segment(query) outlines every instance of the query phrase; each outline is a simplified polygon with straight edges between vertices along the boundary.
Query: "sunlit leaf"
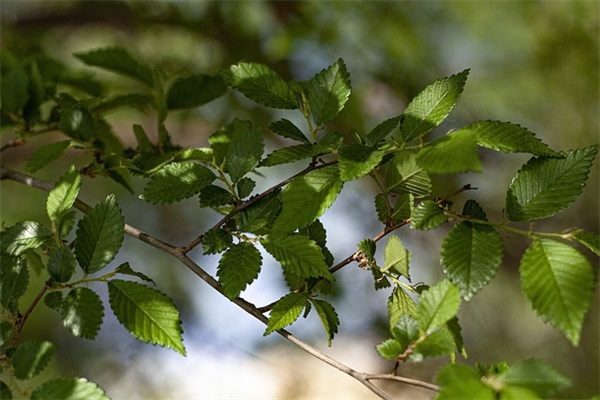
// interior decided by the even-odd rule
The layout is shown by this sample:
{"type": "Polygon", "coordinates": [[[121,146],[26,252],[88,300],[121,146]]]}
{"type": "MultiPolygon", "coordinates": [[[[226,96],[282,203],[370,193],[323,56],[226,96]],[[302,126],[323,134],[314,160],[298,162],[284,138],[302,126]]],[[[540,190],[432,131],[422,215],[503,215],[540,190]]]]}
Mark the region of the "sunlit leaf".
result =
{"type": "Polygon", "coordinates": [[[478,121],[463,128],[460,130],[467,130],[475,133],[477,142],[480,146],[507,153],[528,153],[541,156],[559,156],[560,154],[552,150],[531,132],[520,125],[508,122],[492,121],[478,121]]]}
{"type": "Polygon", "coordinates": [[[71,209],[79,193],[81,185],[81,177],[77,169],[73,165],[67,173],[66,173],[58,180],[53,189],[49,192],[46,205],[47,212],[50,219],[56,226],[58,226],[62,217],[71,209]]]}
{"type": "Polygon", "coordinates": [[[384,341],[378,345],[376,347],[377,352],[384,358],[390,359],[394,359],[404,351],[403,347],[401,343],[394,339],[391,338],[384,341]]]}
{"type": "Polygon", "coordinates": [[[317,299],[311,299],[311,302],[318,314],[320,318],[326,333],[328,341],[328,346],[331,346],[331,343],[334,336],[338,331],[338,327],[340,323],[339,318],[333,306],[329,303],[325,301],[317,299]]]}
{"type": "Polygon", "coordinates": [[[280,299],[273,305],[269,318],[268,324],[264,334],[265,336],[273,332],[283,328],[293,323],[300,315],[307,303],[308,298],[306,293],[290,293],[280,299]]]}
{"type": "Polygon", "coordinates": [[[473,132],[466,130],[458,130],[429,143],[420,150],[417,154],[417,163],[425,170],[430,173],[442,173],[446,174],[472,171],[481,172],[481,163],[477,151],[475,137],[473,132]]]}
{"type": "Polygon", "coordinates": [[[21,221],[1,232],[0,239],[0,252],[3,253],[15,256],[19,256],[29,250],[32,250],[41,247],[51,236],[51,232],[43,225],[35,221],[21,221]]]}
{"type": "Polygon", "coordinates": [[[425,200],[418,204],[413,211],[412,216],[411,226],[416,229],[423,230],[429,230],[434,229],[446,221],[446,217],[441,207],[431,200],[425,200]]]}
{"type": "Polygon", "coordinates": [[[454,317],[458,311],[460,304],[460,294],[457,287],[447,280],[442,280],[422,293],[417,306],[417,318],[420,328],[426,332],[432,332],[454,317]]]}
{"type": "Polygon", "coordinates": [[[32,400],[52,399],[73,400],[110,400],[106,393],[94,383],[89,381],[84,378],[57,378],[45,382],[32,391],[31,396],[32,400]]]}
{"type": "Polygon", "coordinates": [[[400,151],[390,163],[387,175],[387,184],[388,190],[397,193],[410,193],[417,197],[423,197],[428,195],[431,191],[431,182],[427,173],[417,162],[415,154],[409,151],[400,151]]]}
{"type": "Polygon", "coordinates": [[[365,175],[372,171],[382,161],[384,152],[358,143],[348,145],[342,146],[339,150],[339,160],[340,176],[343,181],[347,181],[355,179],[365,175]]]}
{"type": "Polygon", "coordinates": [[[94,339],[99,331],[104,315],[104,308],[101,300],[98,294],[88,288],[80,287],[71,290],[65,297],[62,302],[60,311],[64,326],[68,328],[73,335],[89,339],[94,339]]]}
{"type": "Polygon", "coordinates": [[[411,253],[403,246],[401,240],[396,236],[391,236],[385,248],[384,255],[384,270],[390,270],[397,274],[404,276],[410,280],[409,270],[411,253]]]}
{"type": "Polygon", "coordinates": [[[155,173],[144,189],[143,195],[143,199],[154,204],[167,204],[179,201],[193,196],[199,193],[201,189],[213,182],[216,177],[212,171],[202,165],[191,162],[180,162],[168,164],[155,173]]]}
{"type": "Polygon", "coordinates": [[[47,341],[28,341],[18,345],[10,359],[14,372],[14,376],[18,379],[25,380],[33,378],[41,372],[46,366],[56,350],[56,346],[52,343],[47,341]]]}
{"type": "Polygon", "coordinates": [[[365,142],[366,146],[375,146],[387,137],[393,130],[397,128],[401,120],[402,116],[397,116],[386,120],[380,123],[376,126],[366,135],[365,142]]]}
{"type": "Polygon", "coordinates": [[[314,241],[303,235],[297,234],[293,234],[288,236],[279,236],[272,238],[265,238],[260,241],[263,246],[277,261],[279,261],[284,269],[302,277],[324,277],[327,279],[334,279],[328,270],[322,253],[320,248],[314,241]]]}

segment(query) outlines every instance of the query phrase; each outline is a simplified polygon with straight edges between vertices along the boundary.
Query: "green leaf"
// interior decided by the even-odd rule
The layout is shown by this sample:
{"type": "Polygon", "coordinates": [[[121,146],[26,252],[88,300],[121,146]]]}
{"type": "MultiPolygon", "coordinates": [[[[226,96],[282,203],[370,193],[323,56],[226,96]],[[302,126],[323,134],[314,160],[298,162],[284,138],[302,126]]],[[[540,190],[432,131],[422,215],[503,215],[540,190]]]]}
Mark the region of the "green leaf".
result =
{"type": "Polygon", "coordinates": [[[0,90],[0,98],[2,105],[2,111],[6,113],[18,114],[26,104],[29,96],[29,77],[24,68],[16,68],[11,71],[2,77],[2,84],[0,90]]]}
{"type": "Polygon", "coordinates": [[[198,74],[176,80],[167,91],[167,106],[169,110],[191,108],[198,107],[211,101],[219,97],[224,94],[227,88],[223,80],[220,76],[211,76],[198,74]]]}
{"type": "Polygon", "coordinates": [[[600,235],[596,233],[580,230],[574,234],[574,239],[585,246],[596,254],[600,256],[600,235]]]}
{"type": "Polygon", "coordinates": [[[416,198],[427,196],[431,191],[431,182],[428,174],[417,162],[415,154],[409,151],[400,151],[393,159],[389,167],[387,175],[387,184],[388,190],[397,193],[412,193],[416,198]]]}
{"type": "Polygon", "coordinates": [[[333,203],[342,189],[343,183],[340,179],[339,170],[336,166],[328,166],[310,172],[291,181],[281,193],[282,206],[282,210],[275,222],[273,228],[273,233],[282,234],[289,233],[306,226],[321,216],[333,203]]]}
{"type": "Polygon", "coordinates": [[[29,341],[21,344],[15,349],[15,351],[10,360],[13,367],[15,376],[17,379],[24,380],[31,379],[40,373],[46,366],[56,350],[56,346],[52,343],[47,341],[29,341]]]}
{"type": "Polygon", "coordinates": [[[163,167],[153,176],[144,189],[142,198],[146,201],[156,204],[168,204],[189,198],[199,193],[201,189],[213,182],[216,177],[212,171],[202,165],[191,162],[177,162],[168,164],[163,167]]]}
{"type": "Polygon", "coordinates": [[[306,293],[290,293],[277,301],[273,306],[270,315],[267,327],[264,333],[264,336],[268,335],[273,332],[283,328],[293,323],[300,315],[308,301],[308,297],[306,293]]]}
{"type": "Polygon", "coordinates": [[[290,121],[287,119],[283,118],[280,120],[276,121],[269,124],[268,129],[280,136],[298,141],[305,143],[310,143],[309,139],[305,136],[303,132],[290,121]]]}
{"type": "Polygon", "coordinates": [[[462,334],[462,329],[460,325],[457,317],[455,316],[446,323],[446,327],[451,334],[453,338],[455,345],[457,351],[461,353],[464,358],[469,358],[464,344],[464,340],[462,334]]]}
{"type": "Polygon", "coordinates": [[[239,218],[238,227],[240,231],[245,232],[257,233],[272,223],[281,208],[281,202],[277,192],[256,202],[241,212],[239,218]]]}
{"type": "Polygon", "coordinates": [[[530,390],[523,387],[515,386],[505,386],[502,390],[502,394],[500,398],[502,400],[540,400],[540,397],[534,392],[530,390]]]}
{"type": "Polygon", "coordinates": [[[62,302],[60,311],[64,326],[68,328],[74,336],[90,339],[94,339],[99,331],[104,315],[104,309],[100,296],[90,289],[83,287],[73,289],[69,292],[62,302]]]}
{"type": "Polygon", "coordinates": [[[462,214],[471,218],[480,220],[487,221],[487,215],[483,209],[475,200],[469,199],[464,203],[462,214]]]}
{"type": "Polygon", "coordinates": [[[133,270],[130,265],[129,262],[125,262],[120,265],[116,268],[114,272],[117,273],[125,275],[134,276],[139,278],[145,281],[153,284],[156,285],[156,283],[151,278],[144,274],[140,272],[133,270]]]}
{"type": "Polygon", "coordinates": [[[578,345],[584,318],[591,304],[595,283],[594,271],[586,258],[573,248],[563,243],[547,239],[535,239],[523,255],[520,266],[522,289],[530,301],[534,309],[544,321],[548,322],[563,332],[574,345],[578,345]]]}
{"type": "Polygon", "coordinates": [[[389,323],[390,327],[393,327],[399,323],[403,315],[407,315],[415,318],[417,314],[417,307],[413,299],[409,296],[407,292],[399,286],[396,286],[388,299],[387,306],[389,323]]]}
{"type": "Polygon", "coordinates": [[[255,181],[248,177],[242,177],[236,184],[236,189],[238,193],[238,197],[242,199],[247,197],[251,194],[254,189],[256,185],[255,181]]]}
{"type": "Polygon", "coordinates": [[[65,213],[62,217],[56,230],[59,238],[65,238],[73,229],[75,225],[77,215],[75,210],[70,210],[65,213]]]}
{"type": "Polygon", "coordinates": [[[63,300],[63,293],[60,291],[52,291],[47,294],[44,298],[44,304],[51,309],[60,313],[63,300]]]}
{"type": "Polygon", "coordinates": [[[292,109],[298,108],[298,104],[296,96],[289,85],[274,71],[266,65],[254,63],[241,62],[222,72],[223,77],[228,85],[238,90],[250,99],[257,103],[271,108],[292,109]]]}
{"type": "Polygon", "coordinates": [[[403,116],[397,116],[386,120],[382,122],[372,129],[372,131],[368,133],[365,139],[365,144],[368,146],[376,146],[390,134],[393,130],[397,128],[402,117],[403,116]]]}
{"type": "Polygon", "coordinates": [[[89,381],[84,378],[57,378],[45,382],[33,390],[31,397],[32,400],[52,399],[71,400],[110,400],[106,393],[94,383],[89,381]]]}
{"type": "Polygon", "coordinates": [[[223,206],[234,203],[234,199],[231,193],[227,190],[219,186],[213,185],[207,185],[201,189],[199,194],[200,204],[201,207],[218,207],[223,206]]]}
{"type": "Polygon", "coordinates": [[[402,314],[395,325],[390,325],[390,330],[394,339],[398,341],[402,346],[403,351],[411,344],[418,340],[421,335],[419,329],[418,322],[411,316],[407,314],[402,314]]]}
{"type": "Polygon", "coordinates": [[[135,337],[146,342],[171,348],[183,355],[186,353],[182,339],[182,333],[180,316],[171,299],[163,293],[135,282],[112,279],[108,284],[110,305],[119,322],[135,337]]]}
{"type": "Polygon", "coordinates": [[[219,260],[217,274],[219,282],[223,288],[223,293],[230,299],[234,299],[253,281],[258,277],[262,263],[262,256],[256,247],[250,243],[246,242],[241,242],[230,247],[222,256],[219,260]]]}
{"type": "Polygon", "coordinates": [[[225,250],[231,246],[232,242],[232,236],[225,231],[219,228],[213,228],[206,232],[204,235],[202,243],[203,250],[203,254],[217,254],[225,250]]]}
{"type": "Polygon", "coordinates": [[[11,391],[9,387],[4,381],[0,381],[0,398],[6,400],[12,400],[13,398],[13,396],[11,391]]]}
{"type": "Polygon", "coordinates": [[[103,201],[94,207],[92,211],[87,214],[79,221],[76,233],[75,248],[75,252],[77,259],[83,270],[87,273],[93,273],[105,267],[116,255],[120,248],[124,238],[124,220],[115,198],[112,194],[103,201]]]}
{"type": "Polygon", "coordinates": [[[369,238],[366,238],[357,244],[357,247],[362,254],[370,261],[374,261],[374,258],[376,250],[376,242],[369,238]]]}
{"type": "Polygon", "coordinates": [[[348,181],[364,176],[377,167],[382,160],[384,152],[358,143],[348,145],[342,146],[339,150],[339,162],[340,176],[343,182],[348,181]]]}
{"type": "Polygon", "coordinates": [[[507,193],[506,208],[508,218],[513,221],[529,221],[548,217],[562,210],[572,203],[582,192],[591,167],[598,151],[599,145],[594,145],[585,148],[564,153],[564,158],[545,158],[541,157],[533,158],[517,173],[510,185],[507,193]]]}
{"type": "Polygon", "coordinates": [[[425,135],[438,125],[446,118],[457,102],[463,90],[469,71],[468,69],[455,75],[442,79],[436,81],[428,86],[411,101],[403,113],[400,128],[395,137],[400,141],[409,142],[425,135]]]}
{"type": "Polygon", "coordinates": [[[384,358],[389,359],[393,359],[402,353],[404,349],[401,343],[394,339],[390,338],[377,345],[376,348],[377,352],[384,358]]]}
{"type": "Polygon", "coordinates": [[[552,150],[531,132],[520,125],[508,122],[492,121],[478,121],[463,128],[460,130],[467,130],[475,133],[477,142],[480,146],[494,150],[509,153],[529,153],[538,156],[560,156],[560,154],[552,150]]]}
{"type": "Polygon", "coordinates": [[[459,288],[465,300],[469,300],[490,281],[502,263],[503,247],[501,237],[495,229],[490,226],[463,221],[454,226],[447,235],[443,242],[441,254],[441,262],[444,272],[453,284],[459,288]]]}
{"type": "Polygon", "coordinates": [[[12,257],[5,254],[1,254],[0,259],[0,304],[14,314],[18,313],[18,300],[26,292],[29,282],[29,271],[25,261],[21,258],[12,257]]]}
{"type": "Polygon", "coordinates": [[[446,221],[446,217],[441,207],[431,200],[425,200],[418,204],[412,214],[411,226],[415,229],[424,230],[429,230],[434,229],[446,221]]]}
{"type": "Polygon", "coordinates": [[[72,276],[74,274],[77,263],[75,256],[70,248],[62,243],[59,247],[55,248],[50,251],[50,256],[48,261],[47,268],[49,275],[57,282],[63,283],[68,281],[72,276]]]}
{"type": "Polygon", "coordinates": [[[155,100],[153,96],[137,93],[129,93],[131,94],[119,95],[104,100],[98,105],[90,109],[95,113],[106,115],[124,108],[131,108],[146,112],[149,107],[155,105],[155,100]]]}
{"type": "Polygon", "coordinates": [[[394,223],[398,223],[406,220],[411,218],[412,208],[414,197],[411,193],[401,193],[398,197],[394,205],[391,216],[394,223]]]}
{"type": "Polygon", "coordinates": [[[332,281],[333,277],[329,271],[320,248],[314,241],[303,235],[297,234],[293,234],[288,236],[280,236],[273,238],[263,238],[260,242],[268,253],[272,255],[280,263],[284,269],[302,277],[323,277],[332,281]]]}
{"type": "Polygon", "coordinates": [[[417,305],[417,318],[421,329],[428,333],[433,332],[452,318],[457,314],[460,304],[460,294],[457,287],[447,280],[443,280],[423,292],[417,305]]]}
{"type": "Polygon", "coordinates": [[[68,136],[78,140],[87,141],[94,135],[94,122],[92,114],[84,107],[80,105],[77,105],[66,110],[61,113],[58,129],[68,136]]]}
{"type": "Polygon", "coordinates": [[[414,349],[414,353],[419,354],[424,357],[434,357],[446,355],[452,355],[456,352],[456,347],[453,336],[451,334],[447,329],[441,329],[425,337],[425,340],[417,344],[414,349]]]}
{"type": "Polygon", "coordinates": [[[459,130],[448,134],[440,138],[429,143],[420,150],[417,155],[417,162],[425,170],[430,173],[442,173],[446,174],[472,171],[481,172],[481,163],[477,151],[475,136],[473,132],[466,130],[459,130]]]}
{"type": "Polygon", "coordinates": [[[226,169],[234,183],[238,182],[241,178],[256,167],[260,161],[264,151],[264,144],[262,135],[259,129],[250,125],[248,131],[243,134],[238,136],[231,141],[229,145],[226,157],[226,169]]]}
{"type": "Polygon", "coordinates": [[[50,219],[55,226],[59,225],[62,218],[72,207],[79,193],[81,185],[81,177],[77,169],[73,165],[57,182],[52,190],[49,192],[46,205],[47,212],[50,219]]]}
{"type": "Polygon", "coordinates": [[[18,256],[29,250],[32,250],[41,247],[51,236],[51,232],[43,225],[35,221],[21,221],[3,231],[0,237],[0,252],[9,255],[18,256]]]}
{"type": "Polygon", "coordinates": [[[261,161],[260,166],[263,167],[269,167],[282,164],[296,162],[307,158],[311,158],[320,155],[329,153],[331,149],[319,144],[300,144],[278,149],[269,154],[266,158],[261,161]]]}
{"type": "Polygon", "coordinates": [[[318,314],[320,318],[326,333],[328,340],[328,346],[331,346],[331,342],[334,336],[338,331],[338,327],[340,322],[337,314],[333,306],[329,303],[325,301],[317,299],[311,299],[311,302],[318,314]]]}
{"type": "Polygon", "coordinates": [[[397,236],[391,236],[384,250],[384,270],[390,270],[395,273],[404,276],[410,280],[409,269],[411,253],[406,249],[405,249],[400,240],[397,236]]]}
{"type": "Polygon", "coordinates": [[[86,64],[92,66],[103,68],[115,73],[120,74],[139,81],[150,87],[154,86],[154,79],[152,71],[147,67],[136,60],[125,50],[120,48],[106,48],[92,51],[85,53],[82,52],[73,54],[86,64]]]}
{"type": "Polygon", "coordinates": [[[317,126],[320,126],[334,118],[343,108],[351,92],[351,87],[350,76],[346,68],[344,61],[340,58],[337,62],[326,69],[321,71],[308,81],[303,83],[310,109],[313,119],[317,126]]]}
{"type": "Polygon", "coordinates": [[[43,146],[35,150],[35,151],[28,160],[25,168],[27,172],[33,173],[38,171],[57,159],[62,155],[66,153],[67,150],[73,146],[73,142],[70,140],[65,140],[51,143],[43,146]]]}
{"type": "Polygon", "coordinates": [[[543,398],[547,398],[564,389],[570,386],[570,380],[554,368],[545,362],[540,360],[531,359],[520,361],[514,364],[504,373],[499,378],[500,382],[507,385],[523,387],[529,389],[538,395],[543,398]]]}
{"type": "Polygon", "coordinates": [[[497,400],[495,391],[489,386],[484,383],[478,373],[466,365],[456,364],[448,364],[439,371],[437,377],[437,381],[440,385],[441,389],[435,400],[449,400],[466,399],[489,400],[497,400]]]}

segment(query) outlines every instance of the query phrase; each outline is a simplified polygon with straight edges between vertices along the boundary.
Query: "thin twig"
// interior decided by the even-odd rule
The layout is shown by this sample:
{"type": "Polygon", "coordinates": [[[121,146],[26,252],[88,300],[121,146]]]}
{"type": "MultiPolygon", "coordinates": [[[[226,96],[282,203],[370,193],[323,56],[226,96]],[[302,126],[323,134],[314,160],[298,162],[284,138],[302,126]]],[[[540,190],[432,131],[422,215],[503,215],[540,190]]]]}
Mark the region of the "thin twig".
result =
{"type": "Polygon", "coordinates": [[[17,323],[15,332],[12,339],[11,344],[13,346],[15,345],[20,334],[25,324],[32,312],[48,289],[48,285],[44,284],[43,288],[42,288],[23,315],[19,318],[17,323]]]}
{"type": "Polygon", "coordinates": [[[368,376],[368,380],[392,380],[400,382],[407,384],[424,388],[434,391],[440,391],[440,387],[434,384],[410,378],[395,375],[391,374],[373,374],[368,376]]]}

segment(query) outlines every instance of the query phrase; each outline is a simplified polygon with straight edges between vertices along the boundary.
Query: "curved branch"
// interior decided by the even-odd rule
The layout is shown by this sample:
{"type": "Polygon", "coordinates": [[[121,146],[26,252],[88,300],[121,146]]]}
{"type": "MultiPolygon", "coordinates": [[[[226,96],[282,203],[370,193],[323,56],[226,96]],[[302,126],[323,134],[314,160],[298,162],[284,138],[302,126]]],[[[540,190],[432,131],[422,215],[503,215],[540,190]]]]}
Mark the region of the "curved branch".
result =
{"type": "MultiPolygon", "coordinates": [[[[425,382],[393,375],[369,374],[359,372],[328,356],[296,337],[286,330],[282,329],[276,332],[298,347],[320,360],[357,380],[382,399],[393,400],[392,396],[382,389],[371,382],[371,380],[382,379],[389,379],[434,390],[440,390],[436,386],[425,382]]],[[[143,242],[176,258],[201,279],[218,292],[224,295],[223,290],[217,280],[186,255],[186,249],[172,245],[148,234],[130,225],[125,224],[124,232],[143,242]]],[[[52,184],[4,167],[0,167],[0,180],[8,179],[45,191],[49,191],[53,188],[52,184]]],[[[253,304],[238,296],[231,301],[264,324],[268,324],[268,318],[253,304]]],[[[82,201],[76,199],[75,207],[85,213],[89,212],[93,208],[82,201]]]]}

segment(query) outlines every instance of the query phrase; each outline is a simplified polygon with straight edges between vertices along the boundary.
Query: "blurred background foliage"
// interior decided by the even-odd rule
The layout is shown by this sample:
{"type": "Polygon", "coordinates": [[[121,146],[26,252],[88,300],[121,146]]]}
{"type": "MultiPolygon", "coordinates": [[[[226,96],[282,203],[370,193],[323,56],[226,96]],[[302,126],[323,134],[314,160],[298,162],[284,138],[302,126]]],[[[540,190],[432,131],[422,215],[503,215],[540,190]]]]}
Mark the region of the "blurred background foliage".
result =
{"type": "MultiPolygon", "coordinates": [[[[354,89],[345,109],[328,128],[349,137],[355,131],[366,133],[381,120],[400,114],[410,99],[432,81],[470,67],[471,71],[462,99],[436,135],[480,119],[510,121],[525,126],[556,150],[574,149],[599,142],[600,3],[596,1],[282,1],[63,1],[1,1],[1,47],[20,59],[45,54],[75,69],[111,83],[109,94],[126,93],[132,82],[97,70],[86,69],[71,53],[116,45],[124,47],[141,60],[161,68],[168,78],[194,73],[218,74],[219,69],[242,60],[266,63],[288,79],[305,80],[341,57],[346,61],[354,89]]],[[[131,340],[108,316],[97,342],[73,339],[46,310],[37,310],[26,334],[31,336],[46,335],[49,325],[62,350],[55,366],[61,373],[84,375],[100,384],[114,397],[142,398],[250,396],[282,398],[343,397],[355,392],[368,397],[353,381],[310,376],[312,361],[285,362],[290,348],[275,337],[262,338],[263,327],[211,291],[172,260],[129,239],[121,257],[152,276],[177,303],[183,315],[188,358],[184,360],[163,350],[131,340]],[[260,369],[288,371],[276,385],[260,369]]],[[[517,237],[505,237],[506,250],[503,267],[490,285],[462,308],[461,321],[469,355],[466,363],[485,363],[534,357],[547,359],[569,376],[575,385],[561,395],[568,398],[584,398],[599,393],[599,297],[597,293],[578,348],[571,347],[565,338],[537,318],[520,292],[517,262],[528,243],[517,237]]],[[[370,275],[350,265],[337,276],[341,287],[335,304],[341,317],[340,337],[329,351],[358,369],[389,370],[392,365],[376,359],[373,348],[385,333],[387,293],[373,294],[370,275]],[[369,350],[356,354],[350,347],[369,350]]],[[[92,203],[115,191],[128,222],[172,243],[183,244],[211,225],[217,217],[200,212],[194,200],[173,206],[148,206],[109,180],[84,181],[83,200],[92,203]]],[[[233,93],[200,108],[175,114],[167,122],[174,143],[204,147],[208,134],[235,117],[265,124],[281,116],[281,112],[264,109],[233,93]]],[[[344,199],[325,215],[330,248],[338,260],[347,256],[360,239],[379,233],[373,206],[374,187],[363,181],[348,183],[344,199]]],[[[448,194],[467,182],[480,189],[467,195],[481,201],[491,219],[500,220],[508,182],[528,157],[524,155],[498,155],[483,150],[484,173],[437,178],[438,195],[448,194]]],[[[598,166],[596,162],[583,195],[572,206],[549,221],[536,222],[536,230],[559,231],[572,225],[598,233],[598,166]]],[[[430,282],[442,276],[438,249],[446,229],[431,235],[405,229],[397,233],[413,253],[413,280],[430,282]]],[[[3,181],[1,188],[1,221],[8,226],[21,219],[44,218],[45,194],[3,181]]],[[[155,117],[137,112],[118,112],[109,119],[124,144],[133,145],[132,123],[141,123],[151,133],[155,117]]],[[[273,268],[262,273],[259,284],[244,294],[260,305],[285,292],[280,275],[273,268]]],[[[34,148],[60,137],[50,133],[2,154],[2,163],[21,170],[34,148]]],[[[317,324],[300,320],[292,330],[324,347],[324,337],[317,324]]],[[[432,380],[437,366],[434,361],[422,366],[401,366],[400,373],[432,380]]],[[[52,182],[61,175],[64,167],[78,161],[76,154],[37,175],[52,182]]],[[[218,258],[204,256],[199,263],[213,273],[218,258]]],[[[413,398],[430,393],[400,387],[398,393],[413,398]]],[[[293,174],[293,166],[276,171],[274,179],[282,179],[293,174]]],[[[591,253],[581,248],[597,269],[598,261],[591,253]]],[[[6,130],[1,137],[2,145],[11,138],[6,130]]]]}

